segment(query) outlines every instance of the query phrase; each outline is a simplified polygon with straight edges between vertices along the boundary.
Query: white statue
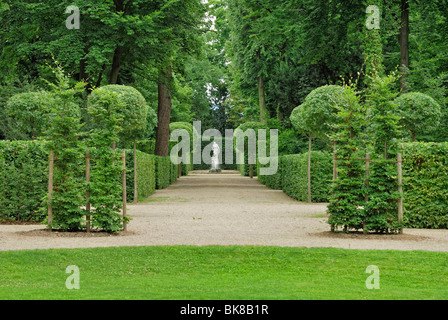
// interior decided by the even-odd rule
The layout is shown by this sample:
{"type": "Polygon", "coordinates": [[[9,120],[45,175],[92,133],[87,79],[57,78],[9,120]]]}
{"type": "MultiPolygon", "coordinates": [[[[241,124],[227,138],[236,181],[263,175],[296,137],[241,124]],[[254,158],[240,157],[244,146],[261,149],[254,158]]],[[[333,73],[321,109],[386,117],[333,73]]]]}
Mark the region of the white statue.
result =
{"type": "Polygon", "coordinates": [[[215,142],[213,142],[213,148],[212,146],[213,154],[213,155],[211,159],[211,167],[210,171],[214,172],[218,172],[220,171],[219,166],[219,159],[220,149],[219,145],[215,142]]]}

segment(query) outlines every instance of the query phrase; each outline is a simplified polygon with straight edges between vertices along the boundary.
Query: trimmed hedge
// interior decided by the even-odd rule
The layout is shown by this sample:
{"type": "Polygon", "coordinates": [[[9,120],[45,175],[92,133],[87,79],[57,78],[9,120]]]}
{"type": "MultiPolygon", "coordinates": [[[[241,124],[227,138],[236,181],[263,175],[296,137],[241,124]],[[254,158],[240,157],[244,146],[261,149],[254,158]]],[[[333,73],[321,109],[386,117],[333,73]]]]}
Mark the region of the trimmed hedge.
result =
{"type": "MultiPolygon", "coordinates": [[[[145,153],[154,155],[155,147],[155,140],[139,140],[141,141],[137,141],[137,149],[145,153]]],[[[182,175],[188,175],[189,172],[193,170],[193,159],[192,150],[190,153],[190,164],[182,164],[182,175]]],[[[169,152],[170,154],[172,148],[178,144],[178,142],[176,141],[169,141],[169,152]]]]}
{"type": "MultiPolygon", "coordinates": [[[[137,150],[136,154],[137,156],[137,200],[144,200],[155,192],[156,186],[156,160],[154,155],[150,155],[143,152],[137,150]]],[[[134,197],[134,154],[133,150],[126,150],[126,166],[128,170],[126,177],[127,185],[127,198],[128,202],[133,201],[134,197]]]]}
{"type": "Polygon", "coordinates": [[[48,153],[45,149],[45,143],[28,141],[0,141],[0,221],[27,221],[42,222],[46,217],[46,211],[41,209],[43,206],[43,200],[48,190],[48,153]]]}
{"type": "Polygon", "coordinates": [[[269,163],[265,165],[261,164],[257,158],[257,177],[260,182],[270,188],[276,190],[282,190],[282,158],[281,156],[276,158],[272,158],[271,161],[277,161],[278,163],[278,168],[276,173],[272,175],[260,175],[260,168],[267,167],[271,166],[270,165],[269,163]]]}
{"type": "MultiPolygon", "coordinates": [[[[258,175],[258,180],[270,188],[278,190],[281,190],[294,199],[305,202],[308,200],[308,187],[307,172],[308,152],[302,154],[286,155],[278,157],[278,170],[276,174],[272,175],[258,175]]],[[[313,202],[328,202],[332,178],[332,163],[333,157],[328,153],[317,151],[312,151],[311,156],[311,197],[313,202]]],[[[262,165],[258,162],[259,167],[268,167],[270,164],[262,165]]],[[[270,160],[275,162],[275,159],[270,160]]],[[[260,172],[258,167],[257,171],[260,172]]]]}
{"type": "Polygon", "coordinates": [[[405,151],[403,157],[403,188],[404,196],[403,219],[406,228],[419,228],[444,229],[448,228],[448,143],[425,143],[417,142],[404,144],[405,151]]]}
{"type": "MultiPolygon", "coordinates": [[[[308,153],[302,153],[304,154],[289,155],[281,156],[282,190],[288,195],[297,200],[306,202],[308,199],[308,184],[307,173],[308,153]]],[[[317,151],[311,151],[311,198],[313,202],[327,202],[329,199],[329,195],[331,184],[333,171],[332,170],[332,163],[333,157],[328,153],[317,151]]]]}
{"type": "Polygon", "coordinates": [[[167,187],[171,184],[172,177],[171,173],[172,171],[171,166],[172,164],[170,160],[170,157],[167,157],[155,156],[156,179],[156,189],[163,189],[167,187]]]}
{"type": "Polygon", "coordinates": [[[173,182],[177,181],[178,175],[178,165],[174,164],[170,161],[170,184],[175,183],[173,182]]]}

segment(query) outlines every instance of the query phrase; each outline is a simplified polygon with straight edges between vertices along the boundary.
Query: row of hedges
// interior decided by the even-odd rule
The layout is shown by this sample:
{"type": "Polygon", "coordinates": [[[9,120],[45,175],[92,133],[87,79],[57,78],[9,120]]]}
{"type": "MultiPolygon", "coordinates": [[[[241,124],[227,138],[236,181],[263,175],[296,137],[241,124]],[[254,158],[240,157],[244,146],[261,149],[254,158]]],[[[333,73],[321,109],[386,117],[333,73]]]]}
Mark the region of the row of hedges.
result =
{"type": "Polygon", "coordinates": [[[155,161],[156,183],[155,185],[156,189],[163,189],[167,187],[172,183],[177,180],[177,165],[175,165],[170,161],[170,157],[155,156],[155,161]]]}
{"type": "Polygon", "coordinates": [[[283,156],[278,157],[270,159],[270,161],[276,161],[278,162],[277,167],[277,171],[275,174],[271,175],[264,175],[260,174],[260,169],[264,167],[270,167],[270,162],[265,165],[264,165],[260,163],[259,159],[257,159],[257,171],[256,173],[259,181],[263,184],[272,189],[277,190],[282,190],[282,162],[283,156]]]}
{"type": "MultiPolygon", "coordinates": [[[[417,142],[404,144],[403,161],[403,188],[404,208],[403,221],[406,228],[448,229],[448,143],[427,143],[417,142]]],[[[273,189],[282,190],[291,197],[300,201],[307,201],[307,153],[303,154],[280,156],[278,170],[276,174],[268,176],[264,175],[258,175],[258,181],[273,189]]],[[[311,188],[313,202],[328,202],[332,176],[332,156],[328,153],[312,151],[311,156],[312,163],[311,168],[312,175],[311,188]]],[[[264,166],[258,163],[259,168],[264,166]]]]}
{"type": "MultiPolygon", "coordinates": [[[[153,156],[155,149],[155,140],[139,140],[141,141],[137,141],[137,149],[142,152],[148,154],[152,154],[153,156]]],[[[189,172],[193,170],[192,156],[192,152],[191,151],[190,160],[190,164],[181,164],[181,172],[183,176],[187,176],[189,172]]],[[[172,148],[176,146],[179,143],[176,141],[169,141],[169,155],[171,152],[172,148]]]]}
{"type": "MultiPolygon", "coordinates": [[[[137,199],[141,200],[145,199],[154,193],[156,188],[156,174],[155,170],[156,166],[156,160],[154,155],[147,154],[138,150],[136,151],[137,161],[137,199]]],[[[128,171],[126,176],[127,186],[127,200],[131,202],[134,198],[134,154],[133,150],[126,150],[126,166],[128,171]]]]}
{"type": "Polygon", "coordinates": [[[403,162],[403,190],[404,194],[403,209],[403,218],[405,227],[412,228],[448,228],[448,143],[408,143],[404,145],[403,162]]]}
{"type": "MultiPolygon", "coordinates": [[[[48,172],[49,156],[45,142],[27,141],[0,141],[0,221],[23,221],[42,222],[46,218],[47,212],[44,200],[48,191],[48,172]]],[[[142,200],[154,193],[156,189],[164,188],[177,180],[178,165],[172,164],[169,157],[159,157],[141,152],[137,150],[137,177],[138,199],[142,200]]],[[[134,165],[133,150],[126,150],[126,166],[128,171],[126,176],[127,186],[127,200],[131,202],[134,198],[134,165]]],[[[121,184],[121,178],[117,177],[117,185],[121,184]]]]}
{"type": "Polygon", "coordinates": [[[41,209],[43,206],[43,200],[48,190],[48,154],[44,147],[43,143],[28,141],[0,141],[0,221],[30,221],[41,222],[46,216],[46,211],[41,209]]]}
{"type": "MultiPolygon", "coordinates": [[[[273,175],[260,175],[260,168],[269,166],[269,162],[267,165],[261,165],[258,161],[258,181],[273,189],[282,190],[288,195],[293,198],[300,201],[307,201],[308,197],[307,167],[308,159],[308,153],[302,153],[304,154],[286,155],[277,158],[270,161],[279,161],[277,173],[273,175]]],[[[332,161],[333,157],[328,153],[317,151],[311,152],[311,197],[313,202],[325,202],[329,200],[329,194],[332,178],[332,161]]]]}

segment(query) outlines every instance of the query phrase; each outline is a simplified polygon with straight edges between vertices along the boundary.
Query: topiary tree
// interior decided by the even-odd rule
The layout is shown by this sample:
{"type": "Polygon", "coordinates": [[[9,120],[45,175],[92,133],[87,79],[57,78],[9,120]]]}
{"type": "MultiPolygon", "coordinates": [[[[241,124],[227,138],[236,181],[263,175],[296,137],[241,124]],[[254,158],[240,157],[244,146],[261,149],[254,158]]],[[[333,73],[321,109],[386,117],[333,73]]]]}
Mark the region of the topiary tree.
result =
{"type": "Polygon", "coordinates": [[[120,92],[115,90],[108,90],[105,86],[92,91],[88,98],[87,106],[87,110],[95,125],[90,134],[90,143],[93,148],[93,157],[90,185],[89,183],[90,196],[89,200],[93,208],[95,208],[92,212],[92,226],[102,229],[108,232],[117,232],[121,230],[122,222],[128,222],[120,214],[122,206],[121,196],[122,191],[118,183],[122,167],[119,156],[113,147],[118,141],[124,119],[124,114],[123,110],[125,106],[120,92]]]}
{"type": "Polygon", "coordinates": [[[424,133],[425,129],[438,127],[442,115],[441,110],[441,106],[431,97],[425,94],[417,92],[409,92],[401,95],[394,101],[397,106],[397,113],[400,118],[399,123],[400,127],[410,132],[413,142],[415,142],[417,133],[418,134],[424,133]]]}
{"type": "Polygon", "coordinates": [[[53,213],[52,219],[48,218],[48,227],[66,231],[77,231],[83,229],[85,224],[85,212],[82,208],[85,204],[85,196],[86,192],[83,167],[84,162],[82,160],[85,153],[85,145],[83,140],[79,139],[82,125],[81,120],[81,109],[75,102],[75,95],[84,91],[85,84],[81,82],[72,87],[68,78],[64,73],[61,66],[59,66],[53,70],[57,80],[56,84],[47,82],[52,90],[49,95],[45,94],[49,115],[48,117],[49,121],[45,131],[45,138],[48,142],[47,147],[54,152],[54,156],[55,162],[54,166],[53,191],[52,198],[46,200],[51,206],[53,213]]]}
{"type": "Polygon", "coordinates": [[[392,89],[394,84],[397,79],[397,75],[393,74],[372,79],[368,94],[365,103],[368,108],[368,115],[367,119],[370,142],[373,147],[373,151],[375,156],[375,160],[370,167],[369,184],[367,190],[369,198],[364,207],[365,215],[363,220],[364,226],[363,225],[364,232],[372,231],[389,233],[400,230],[401,226],[397,218],[397,212],[398,208],[397,201],[400,196],[397,190],[398,186],[396,177],[397,173],[396,165],[387,159],[390,158],[395,158],[397,154],[397,139],[399,135],[399,127],[398,123],[400,119],[397,113],[397,104],[394,102],[397,95],[392,89]]]}
{"type": "Polygon", "coordinates": [[[347,104],[347,98],[344,87],[333,85],[326,85],[318,88],[312,91],[305,99],[304,103],[294,109],[291,114],[290,119],[292,124],[298,131],[307,136],[309,140],[308,155],[308,202],[311,203],[311,174],[310,170],[311,166],[311,147],[313,137],[324,137],[329,136],[333,129],[336,119],[336,115],[339,108],[347,104]]]}
{"type": "Polygon", "coordinates": [[[49,93],[45,91],[41,91],[39,92],[27,92],[18,94],[11,97],[6,104],[8,115],[12,117],[18,127],[33,140],[43,133],[49,120],[49,114],[51,101],[53,100],[53,96],[49,93]]]}
{"type": "Polygon", "coordinates": [[[347,85],[345,89],[347,99],[347,103],[342,106],[336,115],[336,120],[331,139],[338,142],[337,158],[342,162],[338,168],[338,174],[331,187],[330,198],[328,209],[329,217],[328,222],[331,226],[331,231],[337,231],[338,227],[343,227],[344,232],[349,232],[350,229],[363,229],[364,211],[360,209],[364,202],[364,170],[359,159],[361,156],[359,142],[359,137],[363,127],[363,120],[365,116],[360,103],[360,97],[357,96],[355,88],[347,85]]]}
{"type": "Polygon", "coordinates": [[[90,104],[95,104],[97,100],[102,102],[100,103],[115,104],[115,113],[123,120],[119,123],[120,129],[119,138],[123,143],[135,141],[137,137],[143,134],[148,124],[148,107],[145,99],[139,91],[133,87],[120,85],[108,85],[97,89],[92,92],[90,100],[90,104]],[[105,99],[112,99],[106,102],[105,99]]]}

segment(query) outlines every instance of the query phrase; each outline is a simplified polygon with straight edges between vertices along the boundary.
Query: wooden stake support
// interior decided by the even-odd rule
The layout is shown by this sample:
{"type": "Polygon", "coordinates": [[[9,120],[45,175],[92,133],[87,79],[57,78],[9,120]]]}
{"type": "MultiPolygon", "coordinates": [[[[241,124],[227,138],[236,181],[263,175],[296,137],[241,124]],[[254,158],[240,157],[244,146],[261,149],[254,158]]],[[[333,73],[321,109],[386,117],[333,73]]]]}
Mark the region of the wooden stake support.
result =
{"type": "Polygon", "coordinates": [[[91,218],[90,213],[91,209],[90,198],[90,188],[89,184],[90,180],[90,152],[87,151],[85,161],[86,159],[86,181],[88,185],[86,193],[86,210],[88,214],[86,216],[86,230],[88,234],[91,230],[91,218]]]}
{"type": "Polygon", "coordinates": [[[48,224],[51,231],[52,229],[52,224],[53,220],[52,211],[52,201],[53,185],[53,181],[54,161],[54,151],[52,150],[50,151],[49,160],[49,170],[48,191],[48,224]]]}
{"type": "MultiPolygon", "coordinates": [[[[126,217],[127,212],[127,204],[126,185],[126,157],[124,149],[122,152],[123,169],[122,174],[122,179],[123,199],[123,217],[126,217]]],[[[123,231],[127,231],[127,224],[124,220],[123,225],[123,231]]]]}
{"type": "MultiPolygon", "coordinates": [[[[397,160],[398,180],[398,192],[400,193],[400,197],[398,200],[398,222],[401,223],[403,218],[403,198],[402,191],[403,193],[402,184],[402,155],[400,152],[397,156],[397,160]]],[[[401,227],[400,229],[400,233],[404,233],[401,227]]]]}

